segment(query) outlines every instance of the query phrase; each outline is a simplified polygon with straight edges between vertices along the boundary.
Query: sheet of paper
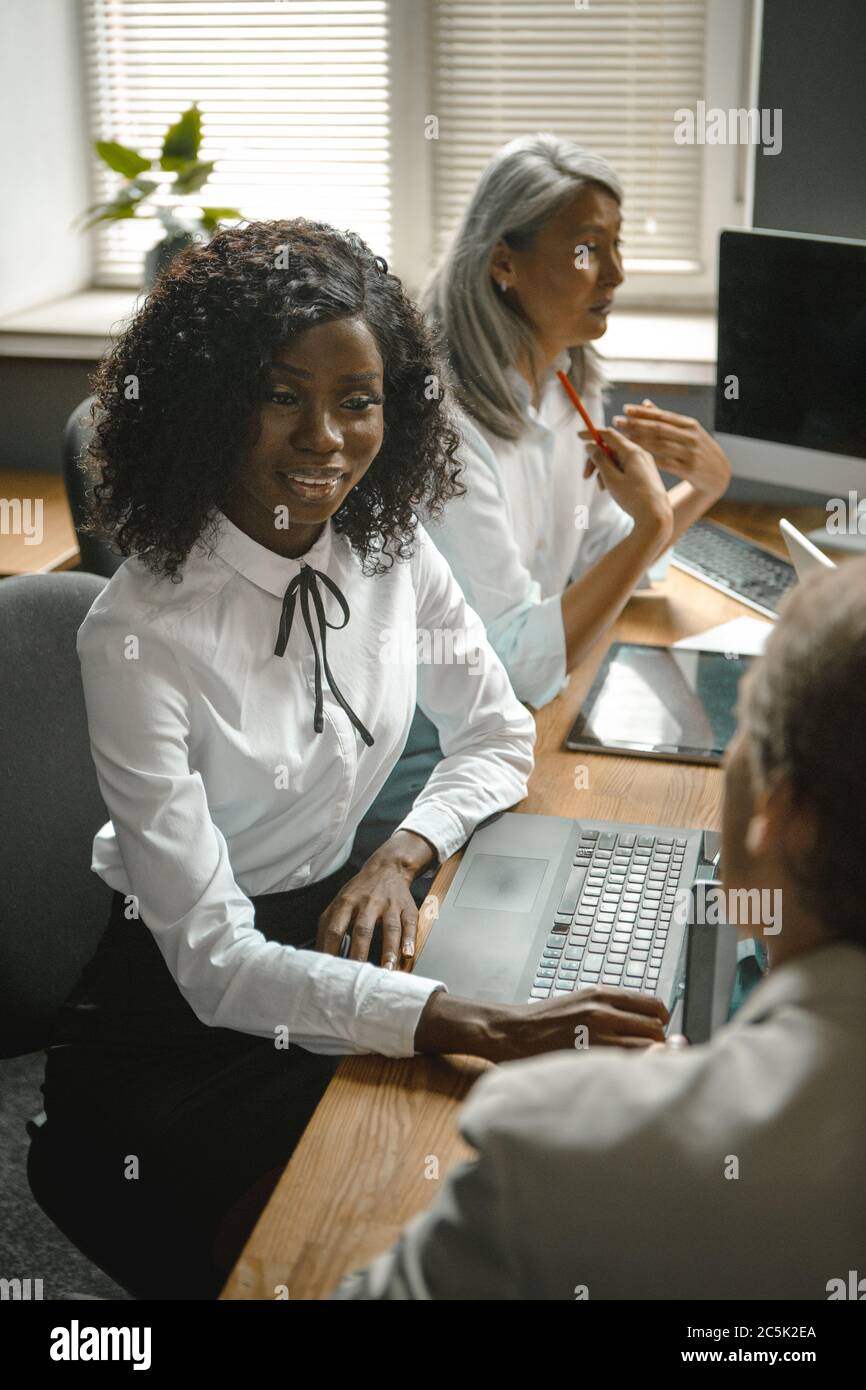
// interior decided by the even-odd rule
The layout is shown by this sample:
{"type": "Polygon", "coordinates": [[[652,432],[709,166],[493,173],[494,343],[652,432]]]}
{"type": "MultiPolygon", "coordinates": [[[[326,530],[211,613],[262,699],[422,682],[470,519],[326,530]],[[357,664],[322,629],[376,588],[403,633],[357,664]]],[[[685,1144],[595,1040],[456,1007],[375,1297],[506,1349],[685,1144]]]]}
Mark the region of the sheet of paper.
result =
{"type": "Polygon", "coordinates": [[[681,640],[672,645],[677,648],[735,652],[744,655],[758,655],[762,652],[770,631],[773,625],[771,621],[743,616],[681,640]]]}

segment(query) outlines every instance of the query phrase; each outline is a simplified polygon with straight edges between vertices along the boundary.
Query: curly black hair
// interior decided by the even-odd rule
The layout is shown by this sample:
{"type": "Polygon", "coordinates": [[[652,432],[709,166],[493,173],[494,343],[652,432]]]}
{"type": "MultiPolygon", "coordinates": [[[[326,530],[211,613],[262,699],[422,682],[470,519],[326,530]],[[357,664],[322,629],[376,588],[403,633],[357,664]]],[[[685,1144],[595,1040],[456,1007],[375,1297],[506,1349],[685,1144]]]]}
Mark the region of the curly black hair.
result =
{"type": "Polygon", "coordinates": [[[455,454],[459,437],[451,422],[442,371],[428,326],[382,258],[375,256],[356,234],[304,219],[250,222],[221,231],[207,244],[190,245],[173,260],[128,326],[99,364],[91,380],[93,436],[81,462],[92,483],[88,531],[110,537],[122,555],[137,554],[152,572],[179,581],[183,564],[195,541],[212,542],[216,532],[215,509],[224,510],[232,482],[254,440],[258,406],[267,390],[268,370],[275,348],[312,326],[345,318],[360,318],[373,334],[384,365],[384,439],[378,456],[332,518],[335,529],[347,537],[366,574],[376,574],[411,556],[417,511],[439,517],[446,501],[465,492],[455,454]]]}

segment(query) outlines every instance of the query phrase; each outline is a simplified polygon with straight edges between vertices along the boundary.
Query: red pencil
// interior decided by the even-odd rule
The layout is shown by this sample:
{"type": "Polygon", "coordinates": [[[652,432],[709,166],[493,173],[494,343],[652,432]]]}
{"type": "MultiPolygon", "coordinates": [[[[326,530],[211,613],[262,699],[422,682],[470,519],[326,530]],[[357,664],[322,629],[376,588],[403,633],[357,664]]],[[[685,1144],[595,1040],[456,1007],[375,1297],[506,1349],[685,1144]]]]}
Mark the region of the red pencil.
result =
{"type": "Polygon", "coordinates": [[[572,383],[564,371],[558,370],[557,375],[572,403],[581,416],[588,430],[591,434],[595,442],[605,453],[618,468],[622,471],[620,464],[611,450],[605,443],[592,421],[572,383]]]}

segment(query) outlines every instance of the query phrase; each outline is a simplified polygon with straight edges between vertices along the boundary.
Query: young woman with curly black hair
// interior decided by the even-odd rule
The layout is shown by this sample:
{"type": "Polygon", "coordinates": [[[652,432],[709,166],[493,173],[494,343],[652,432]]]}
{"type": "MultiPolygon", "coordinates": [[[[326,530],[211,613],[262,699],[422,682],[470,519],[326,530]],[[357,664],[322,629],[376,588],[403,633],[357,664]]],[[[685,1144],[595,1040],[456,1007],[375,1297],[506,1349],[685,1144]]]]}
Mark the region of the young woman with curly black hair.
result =
{"type": "Polygon", "coordinates": [[[588,1023],[596,1040],[648,1041],[661,1036],[660,1005],[597,996],[529,1007],[494,1007],[448,996],[438,983],[394,968],[413,952],[417,912],[409,887],[425,866],[456,851],[482,820],[522,799],[531,768],[534,728],[447,566],[415,519],[458,491],[454,433],[432,380],[438,373],[427,330],[395,279],[357,238],[311,222],[248,223],[180,255],[99,369],[92,461],[100,467],[93,520],[129,557],[93,605],[77,638],[94,760],[110,819],[94,839],[93,868],[115,891],[107,934],[63,1012],[48,1058],[45,1089],[49,1141],[70,1179],[91,1196],[88,1237],[101,1225],[100,1258],[135,1294],[159,1297],[213,1296],[343,1053],[471,1052],[494,1060],[571,1045],[577,1023],[588,1023]],[[357,874],[348,863],[355,829],[401,754],[417,699],[438,730],[444,754],[407,817],[357,874]],[[381,926],[381,969],[367,960],[376,926],[381,926]],[[417,638],[451,638],[447,658],[417,638]]]}

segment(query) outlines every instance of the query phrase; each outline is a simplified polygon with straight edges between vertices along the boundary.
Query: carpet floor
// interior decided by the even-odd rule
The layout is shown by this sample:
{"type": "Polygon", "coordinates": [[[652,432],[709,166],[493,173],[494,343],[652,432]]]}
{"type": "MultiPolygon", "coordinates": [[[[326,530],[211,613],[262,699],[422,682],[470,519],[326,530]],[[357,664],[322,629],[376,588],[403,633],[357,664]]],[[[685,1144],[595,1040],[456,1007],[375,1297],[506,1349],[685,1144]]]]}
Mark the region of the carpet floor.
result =
{"type": "Polygon", "coordinates": [[[44,1053],[39,1052],[16,1058],[0,1060],[0,1278],[42,1280],[42,1295],[45,1300],[76,1299],[130,1300],[130,1295],[78,1251],[53,1224],[36,1203],[27,1183],[26,1166],[29,1138],[24,1125],[44,1109],[40,1087],[44,1076],[44,1053]]]}

